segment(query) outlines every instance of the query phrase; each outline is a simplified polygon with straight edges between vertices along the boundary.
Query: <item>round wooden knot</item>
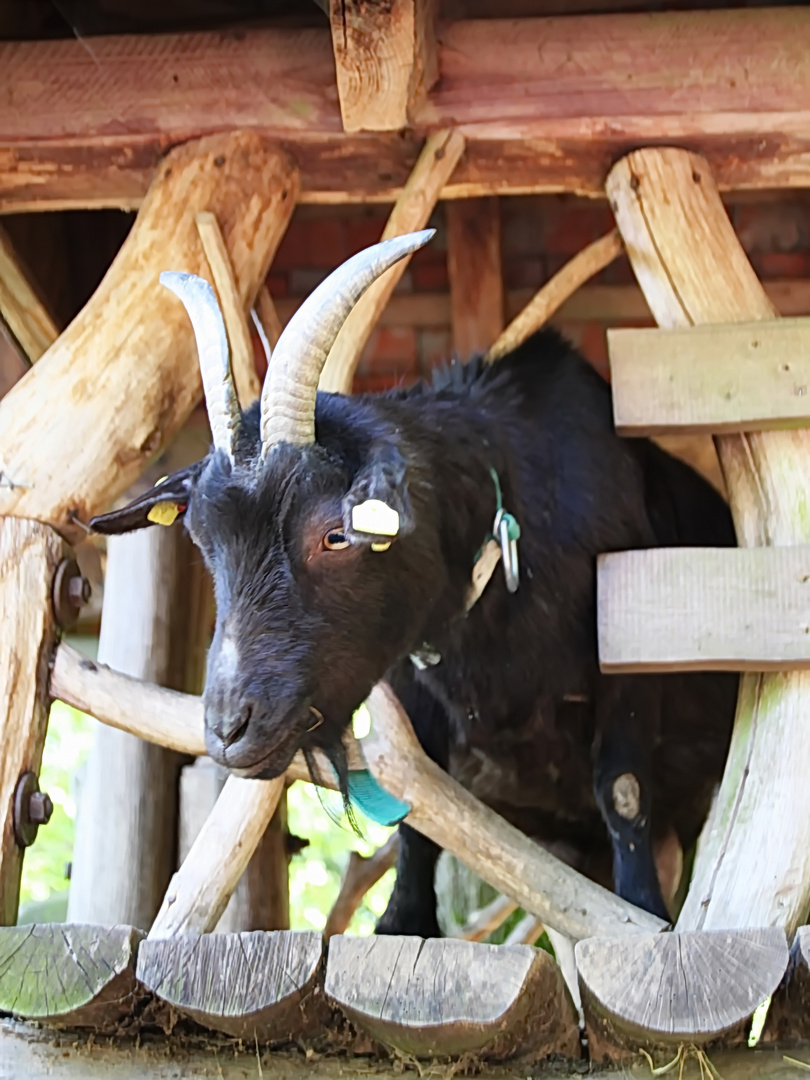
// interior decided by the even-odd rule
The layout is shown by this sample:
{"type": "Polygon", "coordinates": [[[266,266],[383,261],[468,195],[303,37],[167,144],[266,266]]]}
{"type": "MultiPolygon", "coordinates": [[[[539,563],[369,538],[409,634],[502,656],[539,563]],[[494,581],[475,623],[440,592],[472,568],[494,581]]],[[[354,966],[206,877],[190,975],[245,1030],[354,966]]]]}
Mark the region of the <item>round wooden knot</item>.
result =
{"type": "Polygon", "coordinates": [[[613,804],[616,811],[621,817],[627,820],[632,820],[640,814],[640,784],[633,773],[623,773],[613,783],[612,792],[613,804]]]}

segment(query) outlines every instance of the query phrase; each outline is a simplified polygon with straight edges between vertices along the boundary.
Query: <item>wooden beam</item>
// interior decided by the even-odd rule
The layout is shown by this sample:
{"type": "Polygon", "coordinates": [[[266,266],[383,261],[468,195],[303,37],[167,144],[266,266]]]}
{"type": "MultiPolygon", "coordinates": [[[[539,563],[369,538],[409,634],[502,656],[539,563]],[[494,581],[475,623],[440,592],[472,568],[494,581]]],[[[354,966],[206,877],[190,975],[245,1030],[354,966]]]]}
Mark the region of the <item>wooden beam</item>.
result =
{"type": "MultiPolygon", "coordinates": [[[[440,131],[429,136],[409,178],[392,211],[380,239],[386,240],[425,228],[443,186],[452,174],[464,150],[464,138],[455,131],[440,131]]],[[[357,302],[342,327],[326,361],[318,387],[326,391],[350,393],[354,374],[362,352],[393,291],[410,261],[409,257],[402,259],[373,282],[357,302]]]]}
{"type": "Polygon", "coordinates": [[[505,320],[501,254],[500,206],[497,197],[491,196],[483,199],[455,200],[444,205],[447,228],[447,257],[450,291],[454,350],[461,359],[466,360],[475,353],[484,352],[491,346],[503,329],[505,320]]]}
{"type": "Polygon", "coordinates": [[[710,325],[678,330],[608,330],[615,426],[620,434],[637,436],[684,433],[735,433],[810,426],[810,319],[782,320],[769,324],[710,325]]]}
{"type": "Polygon", "coordinates": [[[810,186],[810,72],[804,60],[810,47],[810,10],[795,8],[472,21],[446,24],[440,32],[439,57],[442,78],[413,117],[414,133],[344,134],[336,93],[331,35],[328,30],[252,29],[236,35],[219,34],[94,37],[92,52],[75,40],[0,44],[0,99],[14,103],[0,115],[0,210],[139,205],[166,148],[210,132],[246,128],[282,140],[301,170],[303,202],[394,201],[413,168],[425,133],[457,126],[469,143],[464,161],[440,197],[568,191],[602,197],[605,174],[624,152],[651,141],[686,145],[705,154],[721,189],[800,188],[810,186]]]}
{"type": "Polygon", "coordinates": [[[298,176],[287,155],[253,134],[216,135],[173,151],[161,169],[133,227],[106,276],[86,306],[32,370],[0,402],[0,456],[10,477],[28,486],[0,489],[0,514],[31,517],[54,524],[69,540],[85,535],[73,519],[86,520],[129,487],[190,414],[202,391],[191,326],[184,308],[157,280],[165,266],[204,275],[207,265],[194,220],[199,209],[214,211],[226,237],[244,305],[251,306],[294,207],[298,176]],[[48,416],[46,436],[42,427],[42,416],[48,416]]]}
{"type": "MultiPolygon", "coordinates": [[[[810,909],[810,791],[799,763],[810,759],[810,730],[806,722],[810,700],[810,677],[804,672],[742,677],[739,702],[726,769],[699,846],[691,884],[677,924],[680,930],[783,926],[791,935],[810,909]],[[755,870],[750,854],[762,853],[755,870]]],[[[632,153],[613,168],[606,186],[634,269],[659,325],[666,327],[771,319],[776,313],[737,240],[705,160],[684,150],[652,148],[632,153]]],[[[807,513],[807,477],[810,472],[810,431],[784,431],[723,436],[717,440],[739,545],[788,547],[810,543],[810,518],[807,513]]]]}
{"type": "Polygon", "coordinates": [[[16,252],[6,231],[0,227],[0,315],[29,359],[33,364],[51,346],[58,336],[59,331],[55,322],[31,280],[30,276],[16,252]]]}
{"type": "Polygon", "coordinates": [[[648,671],[783,671],[810,666],[810,545],[781,548],[685,548],[627,551],[598,557],[597,595],[599,657],[601,670],[611,673],[638,673],[648,671]]]}
{"type": "Polygon", "coordinates": [[[409,125],[415,110],[438,77],[438,60],[435,36],[436,0],[330,0],[330,19],[340,106],[344,130],[348,132],[397,130],[409,125]]]}
{"type": "Polygon", "coordinates": [[[2,810],[0,841],[0,926],[14,925],[16,921],[24,849],[15,836],[15,793],[23,773],[39,773],[48,720],[48,669],[58,633],[52,606],[52,588],[55,572],[64,552],[63,542],[53,530],[37,522],[0,517],[0,722],[0,806],[2,810]]]}
{"type": "Polygon", "coordinates": [[[325,980],[326,994],[362,1031],[400,1053],[420,1058],[474,1055],[485,1060],[504,1060],[514,1056],[535,1061],[556,1053],[572,1058],[579,1053],[579,1027],[559,969],[549,953],[523,945],[489,946],[462,940],[387,936],[364,938],[337,936],[330,941],[325,980]]]}

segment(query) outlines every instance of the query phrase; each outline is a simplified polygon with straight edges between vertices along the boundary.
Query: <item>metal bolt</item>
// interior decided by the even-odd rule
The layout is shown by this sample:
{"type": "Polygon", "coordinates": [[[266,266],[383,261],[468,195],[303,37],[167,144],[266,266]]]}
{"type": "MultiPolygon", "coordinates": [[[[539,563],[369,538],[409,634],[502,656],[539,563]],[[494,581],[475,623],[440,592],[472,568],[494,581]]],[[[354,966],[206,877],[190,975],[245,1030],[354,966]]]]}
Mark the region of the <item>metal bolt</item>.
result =
{"type": "Polygon", "coordinates": [[[48,824],[53,812],[53,803],[48,795],[40,791],[37,776],[30,770],[21,775],[15,789],[13,807],[13,827],[16,841],[20,847],[27,847],[34,843],[40,825],[48,824]]]}
{"type": "Polygon", "coordinates": [[[89,582],[83,577],[75,559],[67,558],[61,561],[57,568],[54,580],[52,593],[54,612],[58,625],[64,630],[69,630],[76,626],[81,608],[90,598],[92,590],[89,582]]]}

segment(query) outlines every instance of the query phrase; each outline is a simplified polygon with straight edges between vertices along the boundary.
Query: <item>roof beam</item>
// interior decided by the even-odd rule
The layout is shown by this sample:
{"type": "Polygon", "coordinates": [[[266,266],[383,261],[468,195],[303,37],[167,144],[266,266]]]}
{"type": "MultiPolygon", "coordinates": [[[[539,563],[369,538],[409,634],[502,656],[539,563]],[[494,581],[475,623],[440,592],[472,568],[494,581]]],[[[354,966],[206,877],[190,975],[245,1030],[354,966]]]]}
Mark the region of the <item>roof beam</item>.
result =
{"type": "Polygon", "coordinates": [[[252,29],[243,33],[95,37],[91,54],[74,40],[0,43],[0,98],[11,106],[0,111],[0,211],[138,205],[150,184],[155,165],[170,146],[215,131],[248,127],[283,141],[301,171],[303,202],[393,202],[409,176],[427,132],[455,127],[466,137],[466,155],[442,193],[442,198],[565,191],[602,196],[606,171],[629,148],[651,143],[679,144],[703,153],[722,189],[810,187],[810,8],[790,8],[473,21],[444,24],[437,42],[441,79],[413,113],[411,132],[345,133],[336,88],[330,30],[252,29]]]}
{"type": "Polygon", "coordinates": [[[393,131],[404,127],[411,121],[414,111],[438,77],[438,59],[435,35],[435,0],[330,0],[330,19],[341,113],[344,131],[393,131]]]}

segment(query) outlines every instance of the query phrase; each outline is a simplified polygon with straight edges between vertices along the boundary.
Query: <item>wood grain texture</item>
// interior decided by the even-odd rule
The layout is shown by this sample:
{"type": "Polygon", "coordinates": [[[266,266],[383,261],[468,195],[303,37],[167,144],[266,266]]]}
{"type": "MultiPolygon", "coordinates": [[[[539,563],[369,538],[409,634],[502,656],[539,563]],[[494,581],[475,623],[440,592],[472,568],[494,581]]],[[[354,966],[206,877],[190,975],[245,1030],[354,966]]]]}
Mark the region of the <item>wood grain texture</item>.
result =
{"type": "Polygon", "coordinates": [[[0,453],[12,478],[25,478],[26,488],[0,488],[0,513],[48,521],[69,538],[84,535],[70,522],[73,515],[85,520],[126,489],[187,418],[202,392],[191,327],[183,306],[157,281],[162,269],[206,273],[206,262],[193,217],[201,209],[214,211],[224,233],[245,307],[251,306],[295,204],[298,176],[286,155],[254,134],[237,133],[211,137],[174,150],[159,171],[136,222],[105,277],[88,304],[31,371],[0,401],[0,453]],[[47,439],[42,437],[41,416],[48,415],[47,439]]]}
{"type": "Polygon", "coordinates": [[[0,314],[31,363],[36,362],[58,337],[58,328],[16,251],[6,231],[0,227],[0,314]]]}
{"type": "Polygon", "coordinates": [[[456,354],[463,359],[488,349],[503,329],[505,319],[501,256],[500,208],[496,196],[482,199],[456,200],[447,203],[445,207],[448,252],[447,257],[452,319],[453,344],[456,354]]]}
{"type": "Polygon", "coordinates": [[[226,329],[230,351],[230,360],[240,406],[244,411],[261,395],[261,384],[255,369],[254,355],[246,316],[225,242],[215,214],[208,211],[200,211],[195,218],[196,224],[216,290],[226,329]]]}
{"type": "Polygon", "coordinates": [[[381,1043],[417,1057],[452,1056],[473,1053],[488,1060],[516,1057],[535,1060],[557,1053],[576,1057],[579,1045],[577,1020],[560,972],[549,953],[526,946],[491,946],[459,940],[387,936],[364,938],[337,936],[330,941],[325,984],[326,995],[358,1026],[381,1043]]]}
{"type": "Polygon", "coordinates": [[[630,551],[600,556],[597,562],[598,647],[601,671],[612,673],[638,673],[648,671],[783,671],[810,666],[810,544],[787,548],[685,548],[630,551]]]}
{"type": "Polygon", "coordinates": [[[329,10],[339,101],[344,130],[348,132],[397,130],[408,125],[415,106],[432,86],[438,74],[438,61],[435,36],[436,0],[330,0],[329,10]]]}
{"type": "MultiPolygon", "coordinates": [[[[806,762],[810,761],[810,729],[805,721],[810,701],[810,673],[792,673],[743,677],[729,757],[721,786],[705,827],[690,887],[677,924],[681,930],[782,926],[792,934],[810,909],[810,786],[805,783],[806,762]],[[756,850],[763,856],[754,874],[751,856],[756,850]],[[792,748],[786,762],[784,747],[792,748]]],[[[776,313],[737,240],[705,159],[680,149],[649,149],[628,154],[608,174],[607,189],[632,265],[658,325],[669,328],[706,323],[748,322],[773,318],[776,313]]],[[[720,437],[717,442],[740,546],[795,546],[810,541],[810,516],[807,512],[806,485],[810,467],[810,431],[784,431],[720,437]]]]}
{"type": "Polygon", "coordinates": [[[788,964],[788,949],[784,931],[778,928],[640,935],[627,940],[596,938],[577,943],[575,951],[587,1028],[595,1034],[594,1042],[632,1050],[640,1046],[689,1044],[702,1045],[730,1032],[739,1034],[759,1005],[777,990],[788,964]]]}
{"type": "Polygon", "coordinates": [[[537,292],[492,345],[487,355],[487,362],[494,362],[516,347],[548,321],[584,283],[611,263],[622,251],[622,240],[617,230],[613,230],[581,250],[537,292]]]}
{"type": "Polygon", "coordinates": [[[610,329],[607,335],[610,356],[614,417],[619,434],[637,436],[699,432],[723,434],[810,426],[810,319],[779,320],[772,323],[712,325],[676,330],[610,329]]]}
{"type": "Polygon", "coordinates": [[[52,610],[51,594],[53,577],[64,550],[63,542],[50,528],[33,521],[0,517],[0,734],[0,806],[2,810],[2,835],[0,851],[0,925],[9,926],[16,922],[23,854],[15,839],[13,828],[13,797],[19,777],[27,770],[39,774],[48,721],[48,668],[56,642],[57,631],[52,610]]]}
{"type": "Polygon", "coordinates": [[[684,143],[705,154],[721,188],[806,187],[810,178],[809,77],[805,58],[810,38],[808,11],[791,8],[467,21],[443,24],[437,45],[442,78],[413,116],[414,134],[347,135],[342,128],[330,31],[260,28],[239,32],[94,37],[91,53],[78,41],[8,42],[0,50],[0,95],[12,105],[0,116],[0,210],[76,206],[137,206],[165,148],[209,133],[243,127],[284,140],[302,172],[302,199],[317,202],[393,201],[406,182],[426,132],[456,126],[469,141],[469,153],[441,197],[561,191],[603,195],[605,175],[622,154],[651,141],[684,143]]]}
{"type": "Polygon", "coordinates": [[[167,940],[146,940],[139,950],[137,971],[139,980],[177,1012],[209,1028],[244,1040],[249,1044],[309,1040],[323,1033],[330,1011],[323,994],[324,947],[320,933],[277,931],[202,935],[186,934],[167,940]]]}
{"type": "MultiPolygon", "coordinates": [[[[438,199],[440,191],[454,171],[463,153],[465,144],[463,137],[453,131],[440,131],[429,136],[408,180],[389,217],[381,237],[385,240],[423,229],[426,225],[438,199]]],[[[320,390],[350,394],[354,374],[362,352],[393,291],[411,260],[407,257],[400,260],[376,280],[361,297],[346,320],[328,356],[319,384],[320,390]]]]}
{"type": "Polygon", "coordinates": [[[549,925],[575,940],[601,933],[617,936],[630,935],[643,931],[656,932],[666,925],[660,919],[625,902],[564,864],[477,800],[427,757],[418,742],[408,719],[390,687],[381,682],[375,686],[366,702],[372,717],[371,732],[359,743],[369,769],[381,785],[412,807],[406,822],[455,856],[496,889],[510,897],[549,925]]]}
{"type": "Polygon", "coordinates": [[[0,930],[0,1010],[20,1017],[66,1028],[89,1028],[97,1032],[114,1032],[132,1014],[137,998],[144,995],[135,976],[135,959],[142,932],[130,926],[64,925],[9,926],[0,930]]]}
{"type": "MultiPolygon", "coordinates": [[[[108,725],[133,734],[162,746],[195,756],[205,754],[203,708],[201,697],[194,695],[176,692],[111,670],[87,658],[63,641],[57,648],[50,683],[50,694],[108,725]]],[[[309,772],[300,754],[294,760],[287,773],[288,779],[309,779],[309,772]]],[[[348,767],[356,769],[365,767],[353,740],[346,740],[348,767]]],[[[317,756],[322,777],[327,781],[332,774],[326,758],[317,756]]]]}

